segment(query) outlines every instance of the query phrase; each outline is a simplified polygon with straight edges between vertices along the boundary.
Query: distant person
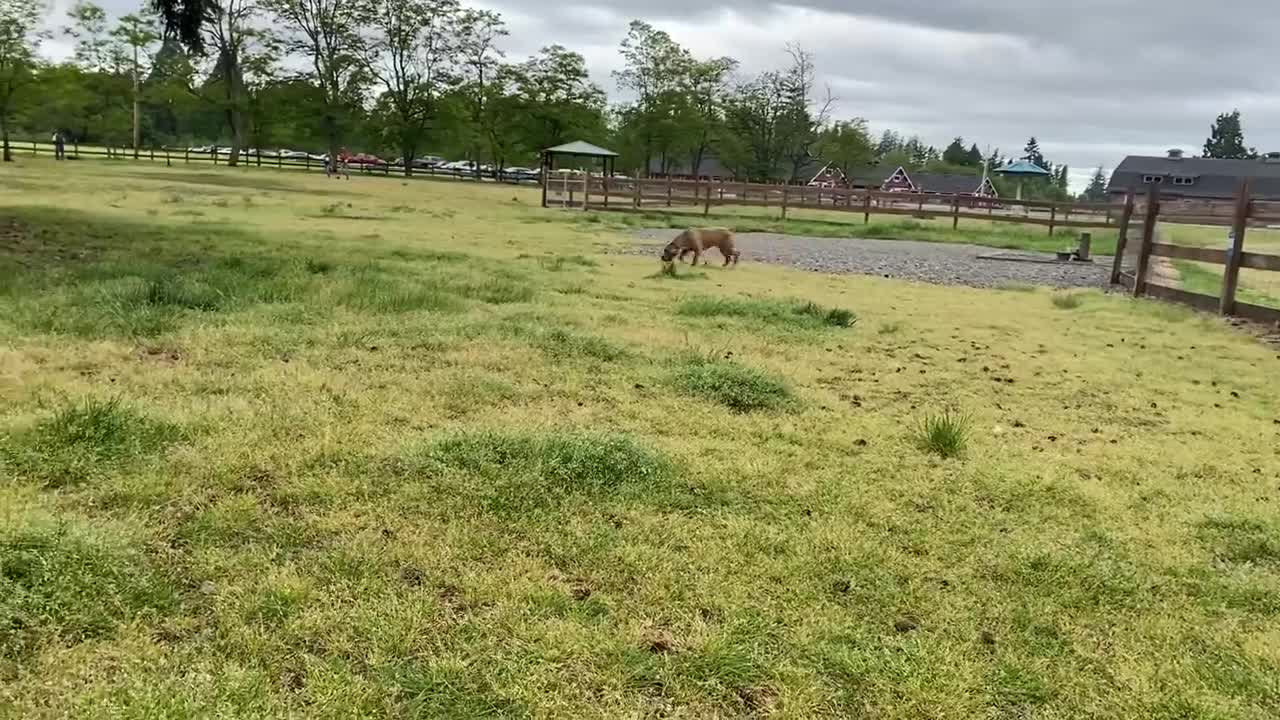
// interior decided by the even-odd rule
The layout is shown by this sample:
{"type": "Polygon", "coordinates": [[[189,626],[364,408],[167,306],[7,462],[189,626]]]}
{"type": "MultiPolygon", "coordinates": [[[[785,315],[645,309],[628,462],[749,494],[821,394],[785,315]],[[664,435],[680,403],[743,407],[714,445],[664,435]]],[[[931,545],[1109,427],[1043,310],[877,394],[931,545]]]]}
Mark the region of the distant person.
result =
{"type": "Polygon", "coordinates": [[[61,131],[55,131],[52,136],[52,141],[55,147],[55,159],[60,161],[65,159],[65,140],[61,131]]]}

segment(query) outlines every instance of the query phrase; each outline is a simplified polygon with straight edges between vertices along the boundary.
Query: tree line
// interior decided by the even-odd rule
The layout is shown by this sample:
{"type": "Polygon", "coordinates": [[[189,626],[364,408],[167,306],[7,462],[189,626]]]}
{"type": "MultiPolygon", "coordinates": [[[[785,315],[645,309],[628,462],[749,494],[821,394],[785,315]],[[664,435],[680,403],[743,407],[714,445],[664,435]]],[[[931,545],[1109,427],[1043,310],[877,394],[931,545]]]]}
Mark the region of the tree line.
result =
{"type": "MultiPolygon", "coordinates": [[[[74,141],[124,146],[217,144],[229,147],[231,165],[245,148],[323,149],[333,154],[348,146],[403,158],[410,173],[413,159],[430,152],[501,166],[533,163],[539,149],[581,138],[608,145],[622,154],[617,166],[646,173],[704,174],[713,160],[739,177],[762,180],[806,181],[818,158],[852,177],[868,165],[977,175],[1006,161],[998,149],[988,154],[959,137],[942,150],[891,131],[873,139],[863,117],[834,117],[835,97],[819,83],[814,57],[801,46],[788,45],[782,67],[744,77],[734,57],[698,58],[666,33],[642,21],[632,21],[620,47],[623,65],[614,78],[627,99],[611,104],[604,90],[591,81],[584,56],[553,43],[519,63],[507,60],[502,47],[508,31],[500,14],[448,0],[161,0],[114,20],[89,0],[78,1],[55,31],[46,31],[42,0],[0,0],[0,130],[7,150],[11,129],[29,136],[57,131],[74,141]],[[40,46],[56,33],[74,46],[73,56],[59,63],[42,59],[40,46]]],[[[1067,168],[1048,162],[1032,137],[1022,155],[1053,173],[1026,188],[1031,197],[1067,197],[1067,168]]]]}

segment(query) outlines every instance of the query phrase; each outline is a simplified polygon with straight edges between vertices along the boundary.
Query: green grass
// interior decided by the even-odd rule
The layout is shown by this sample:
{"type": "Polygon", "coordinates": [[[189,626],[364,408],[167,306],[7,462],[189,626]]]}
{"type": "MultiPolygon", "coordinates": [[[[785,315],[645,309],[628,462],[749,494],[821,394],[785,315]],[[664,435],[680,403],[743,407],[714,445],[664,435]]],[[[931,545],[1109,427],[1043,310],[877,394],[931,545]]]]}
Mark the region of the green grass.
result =
{"type": "MultiPolygon", "coordinates": [[[[59,164],[23,156],[0,168],[0,717],[483,717],[1272,718],[1280,707],[1280,565],[1275,349],[1183,307],[1092,293],[1077,310],[1056,308],[1051,292],[984,290],[802,272],[762,263],[657,277],[657,259],[616,253],[634,242],[621,216],[537,209],[537,189],[444,182],[421,184],[361,175],[337,184],[317,174],[85,161],[59,164]],[[963,455],[947,462],[920,444],[927,435],[954,449],[955,428],[922,432],[923,417],[948,402],[965,409],[963,455]]],[[[803,213],[786,227],[856,234],[861,226],[803,213]]]]}
{"type": "Polygon", "coordinates": [[[1051,297],[1051,301],[1055,308],[1065,310],[1070,310],[1078,308],[1083,304],[1084,300],[1081,294],[1060,292],[1055,294],[1051,297]]]}
{"type": "Polygon", "coordinates": [[[812,302],[759,299],[708,297],[690,297],[679,304],[678,313],[689,317],[746,319],[777,326],[795,328],[818,328],[825,327],[850,328],[856,321],[856,317],[852,311],[840,308],[826,308],[812,302]]]}
{"type": "Polygon", "coordinates": [[[725,359],[690,354],[679,366],[672,376],[673,384],[686,393],[724,406],[736,412],[743,413],[762,410],[766,411],[786,409],[794,406],[796,402],[793,392],[784,380],[772,374],[725,359]]]}
{"type": "Polygon", "coordinates": [[[938,414],[932,414],[925,417],[918,432],[917,441],[923,449],[944,458],[957,458],[964,454],[968,445],[971,421],[967,415],[951,411],[945,411],[938,414]]]}

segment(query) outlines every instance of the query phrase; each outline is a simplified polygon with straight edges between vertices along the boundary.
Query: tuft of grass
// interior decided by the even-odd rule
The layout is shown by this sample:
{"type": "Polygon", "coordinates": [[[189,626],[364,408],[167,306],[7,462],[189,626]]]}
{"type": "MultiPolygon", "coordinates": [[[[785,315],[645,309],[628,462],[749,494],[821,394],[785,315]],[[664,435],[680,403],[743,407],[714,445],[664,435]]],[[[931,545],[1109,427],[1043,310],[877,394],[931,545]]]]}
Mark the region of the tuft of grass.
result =
{"type": "Polygon", "coordinates": [[[771,411],[789,409],[798,404],[794,394],[785,381],[769,373],[727,360],[690,354],[672,375],[672,382],[684,392],[723,405],[736,412],[771,411]]]}
{"type": "Polygon", "coordinates": [[[557,272],[562,271],[569,267],[580,267],[591,268],[598,267],[598,262],[581,255],[576,255],[562,256],[558,255],[553,257],[540,257],[536,260],[541,268],[553,272],[557,272]]]}
{"type": "Polygon", "coordinates": [[[1198,534],[1201,541],[1208,545],[1218,559],[1226,563],[1240,564],[1280,566],[1280,530],[1264,521],[1245,517],[1223,515],[1210,517],[1199,523],[1198,534]]]}
{"type": "Polygon", "coordinates": [[[0,660],[21,661],[45,646],[71,645],[108,636],[120,623],[143,621],[174,612],[179,604],[175,583],[151,566],[140,553],[63,524],[24,522],[18,527],[0,528],[0,660]]]}
{"type": "Polygon", "coordinates": [[[128,407],[118,397],[105,400],[90,398],[78,403],[68,404],[34,426],[9,438],[0,448],[0,462],[13,465],[19,474],[55,487],[70,485],[101,476],[131,461],[159,451],[182,437],[182,431],[175,425],[151,419],[128,407]]]}
{"type": "Polygon", "coordinates": [[[1057,293],[1052,296],[1051,301],[1055,307],[1066,310],[1078,308],[1082,305],[1083,299],[1080,294],[1070,293],[1057,293]]]}
{"type": "Polygon", "coordinates": [[[925,417],[918,431],[917,441],[923,449],[944,458],[954,458],[962,456],[966,449],[970,432],[970,421],[969,416],[949,410],[937,414],[932,414],[925,417]]]}
{"type": "Polygon", "coordinates": [[[879,334],[886,335],[891,335],[900,332],[903,327],[902,323],[898,321],[882,322],[878,329],[879,334]]]}
{"type": "Polygon", "coordinates": [[[320,260],[309,258],[305,261],[304,266],[307,272],[314,275],[326,275],[331,273],[336,269],[336,265],[332,262],[325,260],[320,260]]]}
{"type": "Polygon", "coordinates": [[[472,480],[461,488],[463,493],[483,497],[490,509],[499,512],[519,512],[525,509],[546,506],[576,495],[606,497],[617,492],[637,492],[642,494],[662,489],[678,476],[676,465],[663,454],[624,434],[557,431],[537,434],[496,431],[481,431],[452,435],[435,443],[426,450],[429,461],[461,472],[472,480]]]}
{"type": "Polygon", "coordinates": [[[811,302],[774,300],[768,299],[745,299],[706,296],[686,299],[677,308],[677,314],[693,317],[725,317],[749,319],[775,325],[805,328],[816,328],[826,326],[846,328],[856,323],[856,315],[848,310],[836,308],[829,309],[811,302]]]}
{"type": "Polygon", "coordinates": [[[354,283],[342,298],[344,304],[354,309],[367,312],[392,314],[419,311],[446,312],[460,312],[465,306],[455,295],[438,288],[370,271],[357,274],[354,283]]]}
{"type": "Polygon", "coordinates": [[[467,283],[451,286],[451,290],[464,297],[477,300],[491,304],[501,304],[524,303],[533,300],[535,294],[532,287],[512,279],[500,278],[492,278],[486,281],[475,283],[467,283]]]}
{"type": "Polygon", "coordinates": [[[150,306],[207,311],[219,310],[227,298],[220,290],[192,277],[169,277],[147,282],[141,291],[141,301],[150,306]]]}
{"type": "Polygon", "coordinates": [[[574,358],[588,358],[605,362],[613,362],[624,358],[628,355],[625,350],[602,338],[586,335],[571,333],[561,329],[555,329],[544,333],[537,338],[536,345],[550,356],[557,359],[574,358]]]}

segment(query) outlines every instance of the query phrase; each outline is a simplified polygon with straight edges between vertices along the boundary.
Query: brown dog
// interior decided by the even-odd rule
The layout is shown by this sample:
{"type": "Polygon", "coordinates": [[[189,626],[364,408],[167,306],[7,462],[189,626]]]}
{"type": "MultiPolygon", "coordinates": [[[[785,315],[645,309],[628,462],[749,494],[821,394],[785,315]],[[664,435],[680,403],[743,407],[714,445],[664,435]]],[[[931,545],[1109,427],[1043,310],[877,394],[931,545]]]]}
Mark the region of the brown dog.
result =
{"type": "Polygon", "coordinates": [[[679,234],[662,252],[662,260],[668,263],[673,262],[677,255],[682,262],[688,253],[693,253],[692,265],[696,266],[704,251],[713,247],[718,248],[724,258],[724,266],[737,265],[741,253],[736,249],[734,233],[726,228],[703,228],[701,229],[688,229],[679,234]]]}

